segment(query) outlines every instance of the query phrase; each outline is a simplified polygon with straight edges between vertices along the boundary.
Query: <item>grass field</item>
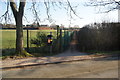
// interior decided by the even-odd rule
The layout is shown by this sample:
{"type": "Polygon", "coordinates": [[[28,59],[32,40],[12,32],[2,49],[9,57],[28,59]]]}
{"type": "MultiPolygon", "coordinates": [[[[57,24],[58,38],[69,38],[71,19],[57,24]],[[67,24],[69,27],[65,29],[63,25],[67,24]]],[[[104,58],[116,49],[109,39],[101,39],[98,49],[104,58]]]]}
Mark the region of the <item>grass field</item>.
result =
{"type": "MultiPolygon", "coordinates": [[[[15,43],[16,43],[16,30],[0,30],[1,33],[2,33],[2,36],[0,36],[1,38],[0,38],[0,41],[2,41],[2,46],[0,46],[0,50],[2,48],[2,49],[6,49],[6,48],[15,48],[15,43]]],[[[54,37],[56,37],[56,30],[29,30],[29,40],[36,37],[37,32],[41,32],[41,33],[43,32],[43,33],[45,33],[46,35],[50,34],[50,32],[53,32],[54,37]]],[[[26,43],[27,42],[27,31],[25,30],[23,31],[23,35],[24,35],[24,47],[26,47],[27,45],[26,43]]],[[[30,47],[34,46],[34,45],[30,44],[30,47]]],[[[31,42],[29,41],[29,42],[31,42]]]]}
{"type": "MultiPolygon", "coordinates": [[[[37,47],[36,48],[34,44],[30,44],[29,46],[30,47],[29,49],[29,53],[37,57],[46,56],[54,55],[60,52],[65,50],[66,49],[67,49],[69,42],[69,40],[68,40],[70,36],[71,35],[68,35],[69,32],[65,30],[65,33],[63,30],[62,37],[65,37],[63,38],[62,39],[63,43],[65,39],[66,44],[65,42],[64,45],[62,43],[61,45],[60,38],[59,39],[55,39],[57,38],[57,31],[55,30],[29,30],[29,44],[30,42],[30,40],[34,38],[36,38],[36,34],[39,32],[46,34],[46,38],[48,34],[50,34],[51,31],[53,35],[53,40],[54,38],[52,46],[54,49],[52,50],[52,54],[50,54],[50,48],[47,44],[47,46],[37,47]],[[63,47],[64,47],[63,50],[59,50],[60,48],[60,43],[62,48],[63,47]]],[[[2,35],[0,35],[0,43],[2,43],[2,45],[0,45],[0,49],[2,49],[2,56],[0,55],[1,58],[4,59],[8,57],[13,56],[15,55],[16,37],[16,30],[0,30],[0,33],[2,33],[2,35]]],[[[28,47],[27,46],[27,30],[24,30],[23,33],[24,37],[23,35],[24,39],[24,48],[28,47]]],[[[60,33],[59,34],[60,36],[60,33]]]]}

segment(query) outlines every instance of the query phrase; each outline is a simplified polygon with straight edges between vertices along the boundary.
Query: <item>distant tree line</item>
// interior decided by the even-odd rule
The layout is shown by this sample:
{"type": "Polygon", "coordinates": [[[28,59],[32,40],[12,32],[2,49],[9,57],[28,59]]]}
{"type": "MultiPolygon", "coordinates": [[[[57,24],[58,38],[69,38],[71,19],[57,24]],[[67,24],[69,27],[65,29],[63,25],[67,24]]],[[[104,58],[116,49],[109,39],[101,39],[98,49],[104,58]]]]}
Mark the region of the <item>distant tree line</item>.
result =
{"type": "Polygon", "coordinates": [[[0,22],[0,28],[15,28],[17,27],[13,24],[1,24],[0,22]]]}
{"type": "Polygon", "coordinates": [[[96,23],[84,26],[84,27],[79,30],[77,34],[78,40],[78,50],[83,51],[88,51],[92,50],[101,51],[107,51],[120,50],[120,23],[108,23],[102,22],[104,23],[96,23]]]}
{"type": "MultiPolygon", "coordinates": [[[[26,28],[33,29],[38,29],[40,27],[47,27],[55,29],[57,29],[57,25],[58,27],[59,25],[54,24],[56,25],[50,25],[50,26],[46,24],[40,24],[42,25],[35,23],[31,24],[23,25],[23,28],[26,29],[26,28]]],[[[16,29],[16,25],[12,24],[4,24],[0,23],[0,28],[3,29],[16,29]]],[[[64,28],[62,27],[60,25],[60,28],[64,28]]]]}

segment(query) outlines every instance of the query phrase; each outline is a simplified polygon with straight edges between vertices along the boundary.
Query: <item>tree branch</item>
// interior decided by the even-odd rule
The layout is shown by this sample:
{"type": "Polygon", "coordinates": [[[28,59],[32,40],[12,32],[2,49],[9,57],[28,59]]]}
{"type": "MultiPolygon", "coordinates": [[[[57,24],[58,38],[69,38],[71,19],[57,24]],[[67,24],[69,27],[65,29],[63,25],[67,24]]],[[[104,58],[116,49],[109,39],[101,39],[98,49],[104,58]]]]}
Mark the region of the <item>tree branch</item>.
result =
{"type": "Polygon", "coordinates": [[[10,0],[10,5],[13,12],[14,16],[17,16],[17,7],[14,1],[15,0],[10,0]]]}
{"type": "Polygon", "coordinates": [[[5,21],[6,25],[8,22],[9,21],[11,21],[11,18],[9,12],[9,5],[10,5],[8,1],[7,3],[6,6],[7,4],[7,9],[5,13],[1,16],[0,17],[0,21],[1,23],[4,17],[5,21]]]}
{"type": "Polygon", "coordinates": [[[44,2],[46,9],[46,13],[49,20],[50,18],[50,13],[49,15],[50,10],[49,3],[44,1],[44,2]]]}
{"type": "Polygon", "coordinates": [[[89,0],[91,1],[87,3],[86,6],[97,6],[101,7],[105,7],[109,8],[105,11],[103,12],[107,13],[116,9],[117,9],[117,6],[120,5],[120,1],[112,0],[104,0],[106,1],[100,0],[89,0]]]}
{"type": "MultiPolygon", "coordinates": [[[[70,12],[72,11],[75,16],[76,16],[80,19],[82,19],[82,18],[78,16],[73,8],[68,0],[67,0],[69,8],[70,8],[70,12]]],[[[72,18],[71,14],[71,12],[70,15],[72,18]]]]}
{"type": "Polygon", "coordinates": [[[24,0],[24,2],[21,0],[20,1],[19,12],[21,15],[22,16],[23,16],[25,4],[26,2],[26,0],[24,0]]]}
{"type": "Polygon", "coordinates": [[[36,2],[33,1],[32,4],[31,9],[34,15],[35,21],[35,22],[39,23],[41,21],[39,17],[39,14],[37,13],[39,13],[36,8],[36,2]]]}

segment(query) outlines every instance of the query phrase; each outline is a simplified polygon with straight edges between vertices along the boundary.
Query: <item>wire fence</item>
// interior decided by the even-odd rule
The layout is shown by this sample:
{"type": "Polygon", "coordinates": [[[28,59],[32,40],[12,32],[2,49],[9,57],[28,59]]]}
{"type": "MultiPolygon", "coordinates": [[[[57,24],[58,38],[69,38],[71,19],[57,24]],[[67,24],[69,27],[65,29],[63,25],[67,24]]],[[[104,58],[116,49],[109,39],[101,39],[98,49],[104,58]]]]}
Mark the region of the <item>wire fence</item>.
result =
{"type": "MultiPolygon", "coordinates": [[[[27,30],[24,30],[23,32],[24,46],[24,47],[27,51],[27,47],[29,47],[29,51],[32,53],[33,52],[35,53],[38,49],[38,52],[48,52],[49,50],[49,45],[42,47],[44,48],[40,47],[42,48],[35,46],[37,45],[31,44],[31,39],[37,38],[36,37],[37,33],[45,34],[46,36],[50,34],[50,32],[52,32],[53,38],[53,42],[52,46],[53,52],[61,52],[68,48],[69,44],[71,40],[71,36],[73,32],[72,31],[64,30],[58,30],[60,31],[54,30],[28,30],[28,34],[27,35],[27,30]]],[[[16,30],[1,30],[2,32],[2,46],[1,48],[3,51],[7,49],[14,49],[15,51],[16,41],[16,30]]]]}

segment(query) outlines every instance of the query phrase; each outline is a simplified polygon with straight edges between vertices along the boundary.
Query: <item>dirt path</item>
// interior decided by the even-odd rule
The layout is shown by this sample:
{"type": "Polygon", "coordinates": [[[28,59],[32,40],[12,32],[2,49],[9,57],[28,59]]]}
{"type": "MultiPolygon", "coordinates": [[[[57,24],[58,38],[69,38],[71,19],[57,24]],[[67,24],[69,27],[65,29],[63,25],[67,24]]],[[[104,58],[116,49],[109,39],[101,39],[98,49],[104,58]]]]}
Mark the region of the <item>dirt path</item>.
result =
{"type": "Polygon", "coordinates": [[[71,51],[71,49],[68,49],[68,50],[62,53],[58,54],[52,57],[60,57],[73,56],[80,56],[89,55],[86,53],[82,53],[75,50],[71,51]]]}
{"type": "Polygon", "coordinates": [[[76,49],[77,41],[76,37],[76,33],[74,32],[72,40],[70,44],[70,46],[68,50],[64,52],[54,56],[54,57],[58,57],[71,56],[76,56],[89,55],[86,53],[82,53],[77,51],[76,49]]]}

